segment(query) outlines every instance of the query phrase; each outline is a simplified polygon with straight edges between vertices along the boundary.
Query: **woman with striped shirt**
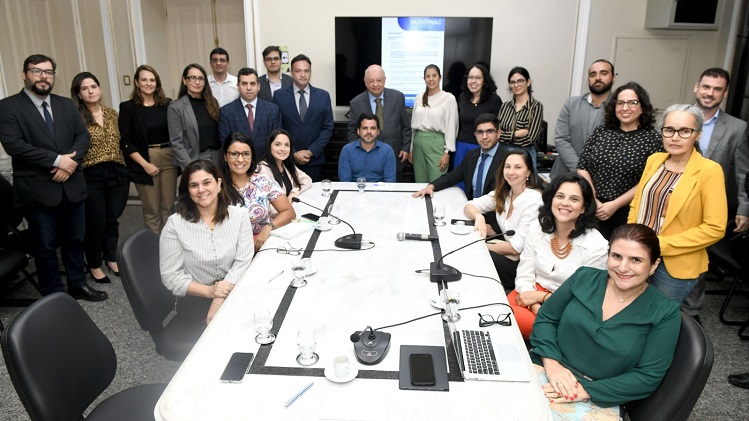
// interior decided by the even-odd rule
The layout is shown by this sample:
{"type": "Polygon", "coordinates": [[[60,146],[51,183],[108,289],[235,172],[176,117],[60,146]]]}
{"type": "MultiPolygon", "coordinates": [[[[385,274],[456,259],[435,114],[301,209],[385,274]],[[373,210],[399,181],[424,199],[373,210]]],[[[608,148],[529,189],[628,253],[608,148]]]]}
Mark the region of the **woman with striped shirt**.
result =
{"type": "Polygon", "coordinates": [[[653,229],[659,237],[662,259],[653,276],[651,284],[680,304],[689,294],[700,274],[708,270],[708,257],[706,248],[720,240],[724,235],[727,222],[727,202],[723,172],[720,165],[702,156],[695,147],[702,133],[703,117],[702,111],[692,105],[673,105],[665,111],[661,131],[665,153],[654,153],[648,159],[630,207],[628,222],[644,224],[653,229]]]}
{"type": "Polygon", "coordinates": [[[534,175],[537,171],[537,159],[535,145],[539,139],[540,132],[543,119],[543,105],[532,96],[532,82],[528,71],[522,67],[515,67],[509,72],[508,81],[510,90],[513,94],[513,100],[502,104],[499,115],[501,134],[499,140],[510,149],[524,149],[531,155],[534,175]]]}

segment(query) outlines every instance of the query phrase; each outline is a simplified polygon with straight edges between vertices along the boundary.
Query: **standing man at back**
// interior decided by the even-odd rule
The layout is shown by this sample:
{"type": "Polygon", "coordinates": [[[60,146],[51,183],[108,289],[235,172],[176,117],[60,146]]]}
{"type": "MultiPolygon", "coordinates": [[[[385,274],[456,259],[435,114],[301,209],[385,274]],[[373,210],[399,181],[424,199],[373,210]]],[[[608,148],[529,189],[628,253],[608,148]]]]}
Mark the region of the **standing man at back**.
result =
{"type": "Polygon", "coordinates": [[[85,123],[71,100],[51,94],[55,82],[56,64],[52,58],[39,54],[29,56],[24,62],[22,76],[25,87],[21,92],[0,101],[0,140],[5,150],[12,158],[15,204],[24,210],[28,224],[40,289],[43,295],[64,291],[59,271],[57,248],[61,247],[61,254],[67,277],[68,293],[75,298],[101,302],[107,298],[107,293],[90,287],[86,282],[84,266],[85,202],[87,191],[81,163],[90,145],[90,136],[85,123]]]}
{"type": "Polygon", "coordinates": [[[259,81],[260,89],[258,97],[266,101],[271,101],[275,92],[280,89],[288,87],[292,84],[292,80],[291,76],[281,73],[281,51],[279,46],[268,46],[262,52],[264,64],[267,74],[259,77],[259,81]]]}
{"type": "Polygon", "coordinates": [[[558,154],[550,173],[550,179],[571,171],[576,171],[579,158],[585,143],[592,132],[603,122],[604,106],[609,101],[612,87],[616,76],[613,64],[605,59],[600,59],[593,62],[588,71],[589,93],[584,95],[569,98],[565,103],[559,115],[555,131],[555,144],[558,154]]]}
{"type": "Polygon", "coordinates": [[[237,86],[237,78],[229,74],[229,53],[224,49],[219,47],[212,50],[210,54],[210,66],[213,72],[207,79],[213,95],[216,99],[221,107],[238,98],[239,94],[237,86]]]}
{"type": "MultiPolygon", "coordinates": [[[[727,94],[730,81],[729,72],[720,68],[711,68],[704,71],[695,85],[696,106],[702,110],[704,115],[704,122],[702,135],[698,142],[700,150],[703,156],[720,164],[725,176],[729,220],[727,236],[749,230],[749,197],[745,189],[746,175],[749,170],[749,143],[747,129],[747,123],[720,110],[720,105],[727,94]]],[[[685,312],[698,320],[705,294],[705,285],[704,276],[700,276],[696,284],[682,306],[685,312]]]]}
{"type": "Polygon", "coordinates": [[[402,182],[402,174],[405,164],[408,160],[411,146],[411,133],[410,120],[407,113],[403,94],[399,91],[393,89],[385,88],[386,76],[382,67],[376,64],[368,67],[365,72],[364,79],[367,90],[356,96],[350,103],[348,134],[347,139],[351,142],[358,140],[357,129],[357,122],[360,115],[366,113],[371,113],[378,117],[380,124],[379,140],[389,145],[394,153],[396,164],[396,178],[398,182],[402,182]]]}
{"type": "Polygon", "coordinates": [[[293,158],[300,169],[309,175],[313,181],[321,181],[323,177],[324,151],[333,133],[334,122],[330,96],[327,91],[313,87],[309,83],[311,76],[311,60],[301,53],[292,59],[291,65],[293,84],[276,92],[273,97],[273,102],[280,107],[283,128],[291,134],[293,143],[296,149],[293,154],[293,158]]]}
{"type": "Polygon", "coordinates": [[[247,134],[253,140],[256,156],[256,162],[260,161],[265,155],[268,137],[273,130],[281,128],[281,120],[279,108],[274,104],[258,98],[259,87],[257,73],[253,68],[241,68],[237,75],[240,98],[220,108],[219,127],[219,139],[223,142],[230,133],[237,131],[247,134]]]}

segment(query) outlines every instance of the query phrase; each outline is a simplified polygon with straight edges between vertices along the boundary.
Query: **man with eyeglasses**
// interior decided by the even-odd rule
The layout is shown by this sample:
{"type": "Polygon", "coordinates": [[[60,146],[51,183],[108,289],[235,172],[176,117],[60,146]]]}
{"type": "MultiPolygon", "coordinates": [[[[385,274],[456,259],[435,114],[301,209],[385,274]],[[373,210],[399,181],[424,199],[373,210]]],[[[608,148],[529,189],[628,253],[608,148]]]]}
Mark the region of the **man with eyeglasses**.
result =
{"type": "MultiPolygon", "coordinates": [[[[724,172],[729,215],[727,238],[732,237],[735,233],[744,232],[749,228],[749,197],[745,189],[745,177],[749,169],[749,142],[747,130],[747,123],[720,110],[720,105],[727,94],[730,81],[729,72],[720,68],[709,68],[703,72],[694,87],[696,106],[704,112],[704,122],[702,135],[698,142],[703,156],[720,164],[724,172]]],[[[684,311],[698,320],[705,294],[706,286],[703,273],[687,298],[682,304],[684,311]]]]}
{"type": "MultiPolygon", "coordinates": [[[[413,194],[413,197],[422,197],[456,185],[460,182],[464,182],[468,199],[473,199],[492,192],[496,186],[495,182],[497,171],[500,171],[500,166],[507,155],[507,148],[499,142],[500,133],[498,116],[490,113],[480,114],[476,119],[474,135],[480,147],[468,152],[463,160],[456,168],[432,182],[422,189],[413,194]]],[[[491,216],[495,212],[491,212],[488,221],[492,221],[491,216]]]]}
{"type": "Polygon", "coordinates": [[[286,74],[281,73],[282,58],[281,57],[281,51],[279,46],[268,46],[262,51],[263,60],[267,73],[259,78],[260,91],[258,97],[266,101],[271,101],[275,92],[280,89],[288,87],[292,84],[292,77],[286,74]]]}
{"type": "Polygon", "coordinates": [[[258,96],[259,88],[257,72],[251,68],[241,68],[237,75],[240,98],[220,108],[219,127],[219,139],[223,142],[230,133],[237,131],[247,134],[253,141],[256,155],[256,162],[263,158],[266,151],[267,138],[272,131],[281,128],[281,120],[280,111],[277,105],[259,98],[258,96]]]}
{"type": "Polygon", "coordinates": [[[367,89],[352,99],[350,103],[348,137],[349,142],[354,142],[359,139],[357,121],[360,115],[364,113],[372,113],[378,117],[380,124],[379,140],[389,145],[393,151],[396,163],[396,181],[402,182],[402,174],[405,164],[409,158],[411,146],[411,131],[410,118],[407,113],[405,105],[404,95],[399,91],[385,87],[386,81],[385,72],[381,66],[374,64],[367,68],[364,75],[364,81],[367,89]]]}
{"type": "Polygon", "coordinates": [[[229,73],[229,53],[224,49],[219,47],[212,50],[210,54],[210,66],[213,72],[207,79],[213,95],[219,103],[220,108],[238,98],[239,94],[237,84],[237,78],[229,73]]]}
{"type": "Polygon", "coordinates": [[[0,140],[5,150],[12,158],[15,204],[23,209],[28,223],[31,244],[40,288],[43,295],[65,291],[60,277],[57,250],[59,245],[67,277],[68,293],[75,298],[91,301],[101,301],[108,298],[107,293],[90,287],[86,282],[84,264],[85,202],[87,191],[81,163],[90,145],[90,136],[84,121],[71,100],[51,94],[55,80],[56,64],[52,58],[35,53],[24,60],[22,75],[25,87],[21,92],[0,101],[0,140]]]}
{"type": "Polygon", "coordinates": [[[576,170],[579,157],[587,140],[592,132],[603,122],[604,109],[611,97],[611,90],[616,78],[613,64],[606,59],[599,59],[592,63],[588,70],[589,91],[586,95],[570,97],[565,103],[559,115],[555,130],[555,144],[558,154],[550,173],[551,180],[560,175],[576,170]]]}
{"type": "Polygon", "coordinates": [[[291,67],[293,84],[288,87],[276,91],[273,97],[273,102],[280,107],[283,128],[290,133],[296,149],[293,153],[293,159],[300,169],[311,177],[313,181],[321,181],[323,177],[323,167],[325,160],[324,151],[333,134],[334,121],[331,102],[329,93],[322,89],[311,86],[311,59],[302,53],[291,59],[291,67]]]}

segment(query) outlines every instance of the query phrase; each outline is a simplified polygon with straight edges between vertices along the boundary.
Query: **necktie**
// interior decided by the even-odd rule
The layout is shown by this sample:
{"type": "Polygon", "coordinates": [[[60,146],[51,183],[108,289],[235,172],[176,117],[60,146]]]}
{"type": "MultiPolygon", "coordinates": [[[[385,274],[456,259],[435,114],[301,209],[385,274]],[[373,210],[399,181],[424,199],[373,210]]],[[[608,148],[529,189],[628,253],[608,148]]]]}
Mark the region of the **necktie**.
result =
{"type": "Polygon", "coordinates": [[[247,104],[246,106],[248,109],[248,120],[249,126],[251,131],[254,132],[254,123],[253,108],[251,104],[247,104]]]}
{"type": "Polygon", "coordinates": [[[476,184],[473,189],[473,198],[477,198],[482,196],[484,180],[483,173],[484,175],[484,167],[486,158],[489,156],[487,153],[482,153],[481,156],[480,162],[478,167],[478,171],[476,179],[476,184]]]}
{"type": "Polygon", "coordinates": [[[307,103],[305,97],[305,91],[301,90],[299,90],[300,97],[299,102],[299,109],[300,119],[303,121],[305,117],[307,110],[307,103]]]}
{"type": "Polygon", "coordinates": [[[55,138],[55,127],[54,122],[50,113],[48,109],[48,104],[45,102],[42,103],[43,108],[44,116],[48,129],[53,139],[55,138]]]}
{"type": "Polygon", "coordinates": [[[375,109],[375,113],[378,118],[379,122],[380,131],[381,133],[384,129],[384,116],[382,104],[382,98],[376,98],[375,101],[376,105],[375,109]]]}

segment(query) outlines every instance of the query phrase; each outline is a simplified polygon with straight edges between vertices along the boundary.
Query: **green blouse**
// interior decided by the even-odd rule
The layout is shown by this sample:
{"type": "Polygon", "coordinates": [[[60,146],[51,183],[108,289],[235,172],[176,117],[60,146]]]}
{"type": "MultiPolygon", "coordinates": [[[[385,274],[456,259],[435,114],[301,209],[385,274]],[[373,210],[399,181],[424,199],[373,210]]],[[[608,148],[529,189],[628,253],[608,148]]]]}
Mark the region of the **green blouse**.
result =
{"type": "Polygon", "coordinates": [[[602,407],[611,407],[649,396],[657,387],[671,364],[678,339],[681,321],[679,304],[669,298],[652,286],[648,286],[643,293],[625,308],[606,321],[602,321],[602,306],[608,279],[607,271],[582,266],[544,303],[537,315],[530,340],[532,345],[531,357],[535,363],[542,365],[541,357],[552,358],[571,370],[588,393],[594,403],[602,407]]]}

